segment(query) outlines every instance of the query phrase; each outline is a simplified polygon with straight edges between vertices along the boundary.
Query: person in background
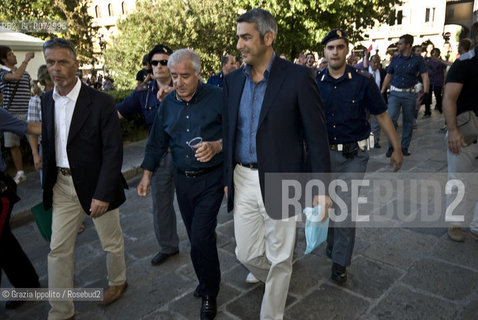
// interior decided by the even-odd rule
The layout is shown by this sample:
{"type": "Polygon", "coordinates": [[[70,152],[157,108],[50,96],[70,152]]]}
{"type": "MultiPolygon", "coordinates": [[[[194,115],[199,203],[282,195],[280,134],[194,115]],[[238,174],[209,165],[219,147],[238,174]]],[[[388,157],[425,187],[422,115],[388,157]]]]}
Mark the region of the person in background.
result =
{"type": "Polygon", "coordinates": [[[143,69],[137,72],[136,76],[137,84],[137,88],[138,90],[142,90],[144,85],[150,81],[152,80],[152,78],[153,74],[151,66],[149,62],[149,55],[145,54],[142,59],[142,61],[143,69]]]}
{"type": "MultiPolygon", "coordinates": [[[[16,67],[17,61],[16,56],[10,47],[6,46],[0,46],[0,62],[3,66],[0,69],[0,91],[3,97],[3,108],[7,109],[13,116],[23,120],[27,120],[28,103],[31,96],[30,87],[31,78],[26,69],[28,64],[34,57],[34,52],[27,52],[24,60],[19,67],[16,67]]],[[[4,146],[9,149],[13,163],[17,172],[14,178],[15,182],[18,184],[26,180],[26,176],[23,170],[23,161],[20,146],[20,137],[11,132],[4,132],[4,146]]]]}
{"type": "MultiPolygon", "coordinates": [[[[415,89],[415,85],[418,81],[418,74],[422,78],[424,89],[423,98],[425,102],[429,97],[429,79],[425,63],[422,57],[412,52],[413,36],[406,34],[400,37],[398,44],[399,55],[394,57],[387,69],[387,75],[382,85],[381,93],[385,94],[387,89],[390,84],[390,94],[388,98],[388,111],[396,128],[397,122],[400,115],[400,110],[403,109],[402,122],[402,133],[401,146],[403,155],[408,156],[411,154],[408,149],[412,138],[414,112],[417,99],[417,95],[415,89]]],[[[386,154],[387,158],[391,156],[393,152],[393,148],[390,142],[386,154]]]]}
{"type": "MultiPolygon", "coordinates": [[[[10,283],[16,288],[40,288],[39,278],[31,262],[25,253],[10,229],[10,218],[14,203],[19,200],[16,194],[16,186],[14,181],[5,173],[6,165],[0,151],[0,195],[1,199],[0,204],[0,285],[1,283],[2,271],[5,273],[10,283]]],[[[28,134],[41,135],[41,127],[40,123],[28,123],[15,117],[3,108],[0,108],[0,132],[8,131],[20,135],[28,134]]],[[[19,301],[7,300],[5,306],[6,309],[15,309],[26,301],[19,301]]]]}
{"type": "MultiPolygon", "coordinates": [[[[151,261],[151,265],[160,265],[169,258],[179,253],[179,238],[177,232],[177,221],[174,206],[174,177],[175,169],[170,149],[161,159],[152,175],[150,184],[152,204],[153,226],[159,249],[151,261]]],[[[128,118],[137,114],[141,114],[144,118],[149,131],[151,131],[156,115],[164,98],[173,90],[171,74],[167,65],[170,56],[174,51],[167,46],[162,44],[156,44],[148,54],[153,72],[153,79],[145,85],[144,89],[140,91],[136,90],[122,102],[117,105],[118,115],[120,119],[124,117],[128,118]]]]}
{"type": "Polygon", "coordinates": [[[208,84],[219,87],[223,88],[223,78],[229,73],[237,69],[236,61],[235,57],[231,55],[225,55],[221,60],[221,64],[222,68],[220,72],[211,76],[208,80],[207,83],[208,84]]]}

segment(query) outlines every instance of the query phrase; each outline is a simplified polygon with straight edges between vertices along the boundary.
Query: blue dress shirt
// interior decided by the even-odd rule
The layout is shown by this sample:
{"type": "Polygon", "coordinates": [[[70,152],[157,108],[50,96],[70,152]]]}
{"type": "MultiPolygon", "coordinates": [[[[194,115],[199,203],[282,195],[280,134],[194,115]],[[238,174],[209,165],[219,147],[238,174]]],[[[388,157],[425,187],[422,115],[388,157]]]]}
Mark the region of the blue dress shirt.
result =
{"type": "Polygon", "coordinates": [[[252,78],[250,65],[245,65],[242,69],[246,78],[240,102],[237,127],[237,138],[235,154],[235,161],[241,163],[257,163],[256,140],[259,118],[266,90],[271,67],[276,54],[274,53],[264,73],[264,78],[256,84],[252,78]]]}

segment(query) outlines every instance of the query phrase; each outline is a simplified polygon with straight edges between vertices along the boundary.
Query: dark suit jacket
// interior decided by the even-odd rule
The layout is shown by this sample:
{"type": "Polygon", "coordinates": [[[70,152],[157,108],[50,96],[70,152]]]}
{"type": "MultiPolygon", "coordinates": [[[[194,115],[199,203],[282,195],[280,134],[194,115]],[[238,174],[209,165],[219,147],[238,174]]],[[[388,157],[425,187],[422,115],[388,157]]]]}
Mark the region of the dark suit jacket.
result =
{"type": "MultiPolygon", "coordinates": [[[[283,172],[330,172],[330,159],[326,125],[322,102],[313,72],[309,69],[276,57],[272,64],[265,94],[259,119],[256,141],[259,175],[262,194],[264,200],[264,182],[266,173],[283,172]]],[[[246,78],[242,68],[228,74],[225,78],[223,94],[225,99],[223,117],[224,131],[223,135],[225,178],[225,184],[228,188],[228,211],[232,210],[234,193],[233,172],[235,165],[236,134],[239,106],[246,78]]]]}
{"type": "MultiPolygon", "coordinates": [[[[109,211],[118,207],[125,201],[124,189],[127,185],[121,172],[123,152],[121,129],[114,101],[112,97],[89,87],[82,83],[73,114],[67,142],[67,153],[75,189],[82,207],[88,215],[92,199],[109,202],[109,211]]],[[[52,207],[53,188],[57,179],[57,171],[55,154],[55,125],[53,91],[48,91],[42,98],[42,129],[43,175],[43,198],[45,210],[52,207]]]]}
{"type": "MultiPolygon", "coordinates": [[[[385,78],[387,74],[386,70],[384,69],[380,66],[379,68],[380,80],[380,85],[379,90],[381,91],[383,84],[385,78]]],[[[382,94],[382,95],[386,103],[388,104],[388,100],[387,93],[382,94]]],[[[363,67],[363,71],[369,73],[368,70],[368,66],[367,68],[363,67]]]]}

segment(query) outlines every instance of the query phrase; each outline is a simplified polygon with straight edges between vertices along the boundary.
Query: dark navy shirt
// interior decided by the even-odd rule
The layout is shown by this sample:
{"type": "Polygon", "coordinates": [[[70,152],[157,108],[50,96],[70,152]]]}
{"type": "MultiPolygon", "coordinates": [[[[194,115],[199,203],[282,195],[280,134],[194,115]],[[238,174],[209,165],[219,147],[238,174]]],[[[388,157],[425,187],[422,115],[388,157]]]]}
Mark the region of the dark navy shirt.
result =
{"type": "Polygon", "coordinates": [[[195,157],[195,150],[189,147],[188,142],[196,137],[202,137],[202,141],[216,141],[222,138],[222,108],[223,104],[222,89],[199,82],[197,90],[192,99],[188,102],[179,99],[176,95],[176,90],[172,91],[163,101],[158,111],[151,129],[145,152],[145,157],[141,166],[142,168],[153,172],[159,165],[161,159],[170,147],[174,163],[177,169],[182,171],[191,170],[198,170],[216,166],[222,163],[223,159],[222,152],[214,156],[210,161],[205,163],[197,161],[195,157]]]}
{"type": "Polygon", "coordinates": [[[223,78],[224,76],[222,71],[218,73],[213,75],[208,79],[207,84],[208,84],[219,87],[223,88],[223,78]]]}
{"type": "Polygon", "coordinates": [[[147,84],[147,87],[143,90],[136,90],[122,102],[117,105],[117,108],[121,115],[126,118],[129,118],[136,114],[142,114],[150,131],[156,114],[157,109],[159,108],[160,102],[157,98],[157,94],[159,90],[155,79],[147,84]]]}
{"type": "Polygon", "coordinates": [[[241,163],[257,163],[256,138],[260,114],[266,90],[271,67],[275,57],[275,53],[274,53],[264,73],[263,79],[256,84],[252,78],[250,65],[245,65],[242,70],[246,78],[240,102],[238,116],[238,120],[236,132],[236,139],[235,161],[241,163]]]}
{"type": "Polygon", "coordinates": [[[341,144],[359,141],[368,138],[370,131],[370,127],[367,117],[366,109],[372,114],[380,114],[386,111],[387,107],[379,90],[376,84],[371,76],[359,70],[347,65],[343,76],[337,79],[330,76],[327,68],[317,74],[317,81],[322,99],[324,103],[329,141],[330,144],[341,144]]]}
{"type": "Polygon", "coordinates": [[[391,81],[391,85],[398,88],[413,88],[418,81],[418,77],[423,73],[428,72],[426,66],[422,57],[411,52],[410,56],[403,56],[400,54],[397,56],[392,58],[390,65],[387,68],[387,73],[394,75],[391,81]]]}

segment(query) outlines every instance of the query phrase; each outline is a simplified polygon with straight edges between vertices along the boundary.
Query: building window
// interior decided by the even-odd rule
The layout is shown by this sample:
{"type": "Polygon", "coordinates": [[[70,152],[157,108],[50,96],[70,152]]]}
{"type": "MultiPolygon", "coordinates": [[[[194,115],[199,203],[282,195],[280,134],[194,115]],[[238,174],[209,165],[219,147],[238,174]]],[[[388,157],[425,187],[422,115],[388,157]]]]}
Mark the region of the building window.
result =
{"type": "Polygon", "coordinates": [[[110,2],[108,5],[108,14],[109,16],[113,16],[114,15],[112,5],[110,2]]]}
{"type": "Polygon", "coordinates": [[[435,21],[435,14],[436,8],[433,8],[432,19],[432,21],[435,21]]]}
{"type": "Polygon", "coordinates": [[[429,22],[430,20],[430,8],[426,8],[425,21],[425,22],[429,22]]]}
{"type": "Polygon", "coordinates": [[[123,15],[126,14],[125,2],[124,1],[121,3],[122,13],[123,15]]]}
{"type": "Polygon", "coordinates": [[[397,17],[396,19],[397,25],[401,25],[402,24],[403,16],[403,11],[401,10],[400,9],[397,13],[397,17]]]}
{"type": "Polygon", "coordinates": [[[100,9],[98,5],[96,5],[95,8],[95,14],[96,18],[100,18],[100,9]]]}

